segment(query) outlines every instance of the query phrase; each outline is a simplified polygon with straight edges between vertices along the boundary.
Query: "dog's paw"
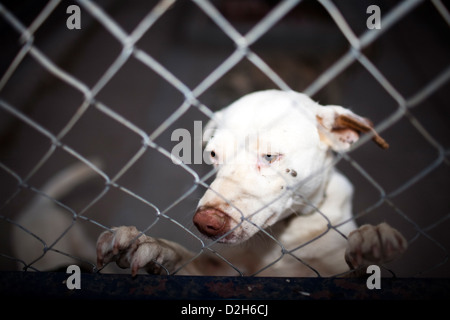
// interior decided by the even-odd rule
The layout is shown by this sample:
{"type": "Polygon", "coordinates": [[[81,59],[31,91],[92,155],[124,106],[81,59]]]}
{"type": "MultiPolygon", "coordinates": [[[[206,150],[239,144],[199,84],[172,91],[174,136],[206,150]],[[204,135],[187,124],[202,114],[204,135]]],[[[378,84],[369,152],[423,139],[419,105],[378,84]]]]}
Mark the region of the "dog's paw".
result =
{"type": "Polygon", "coordinates": [[[345,254],[345,258],[347,263],[351,269],[355,269],[373,264],[382,264],[393,260],[399,257],[407,248],[407,241],[400,232],[385,223],[382,223],[376,226],[370,225],[364,225],[350,233],[348,237],[348,244],[345,254]]]}
{"type": "Polygon", "coordinates": [[[158,240],[144,235],[133,226],[121,226],[123,227],[112,228],[111,231],[106,231],[101,234],[97,241],[97,266],[99,269],[111,262],[115,261],[118,266],[122,268],[131,268],[132,275],[135,276],[140,268],[146,268],[147,272],[154,273],[160,273],[162,268],[158,264],[158,260],[161,254],[161,247],[158,240]]]}

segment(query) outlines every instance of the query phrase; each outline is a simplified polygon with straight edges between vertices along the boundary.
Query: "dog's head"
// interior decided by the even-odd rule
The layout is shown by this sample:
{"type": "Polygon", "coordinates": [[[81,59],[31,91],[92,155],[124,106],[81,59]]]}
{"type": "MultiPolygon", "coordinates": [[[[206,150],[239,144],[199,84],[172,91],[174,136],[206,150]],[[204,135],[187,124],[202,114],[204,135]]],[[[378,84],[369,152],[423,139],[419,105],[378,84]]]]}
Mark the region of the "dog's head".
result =
{"type": "MultiPolygon", "coordinates": [[[[248,239],[261,229],[266,228],[293,213],[311,212],[321,200],[331,166],[332,160],[329,150],[344,151],[357,141],[361,132],[373,131],[370,121],[355,114],[349,110],[338,106],[320,106],[304,94],[274,90],[253,93],[243,97],[224,109],[216,113],[214,119],[206,126],[204,134],[205,152],[217,170],[216,177],[200,201],[194,217],[194,223],[203,234],[224,243],[239,243],[248,239]]],[[[374,138],[383,148],[388,146],[376,133],[374,138]]]]}

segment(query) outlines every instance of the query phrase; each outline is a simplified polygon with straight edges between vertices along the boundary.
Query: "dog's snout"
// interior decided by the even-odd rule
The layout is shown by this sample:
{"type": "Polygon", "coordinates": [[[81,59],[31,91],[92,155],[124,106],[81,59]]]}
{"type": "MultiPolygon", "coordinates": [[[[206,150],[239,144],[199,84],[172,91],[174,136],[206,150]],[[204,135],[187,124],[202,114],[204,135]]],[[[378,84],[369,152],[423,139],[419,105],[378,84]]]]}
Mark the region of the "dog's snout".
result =
{"type": "Polygon", "coordinates": [[[215,208],[207,207],[199,207],[194,216],[193,221],[195,225],[201,233],[209,237],[216,238],[224,234],[228,231],[229,220],[229,216],[220,210],[215,208]]]}

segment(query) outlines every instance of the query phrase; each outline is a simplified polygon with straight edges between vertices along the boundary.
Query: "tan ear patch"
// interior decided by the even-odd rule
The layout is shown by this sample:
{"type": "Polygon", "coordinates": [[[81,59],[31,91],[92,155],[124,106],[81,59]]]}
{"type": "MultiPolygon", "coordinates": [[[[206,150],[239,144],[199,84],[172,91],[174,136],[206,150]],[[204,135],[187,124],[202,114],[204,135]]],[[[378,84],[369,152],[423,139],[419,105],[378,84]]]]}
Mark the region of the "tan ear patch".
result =
{"type": "Polygon", "coordinates": [[[369,119],[363,118],[356,118],[346,115],[340,115],[335,118],[335,123],[333,129],[334,130],[351,129],[356,131],[362,133],[372,132],[374,136],[372,139],[377,145],[384,149],[389,149],[389,144],[373,129],[373,125],[369,119]]]}

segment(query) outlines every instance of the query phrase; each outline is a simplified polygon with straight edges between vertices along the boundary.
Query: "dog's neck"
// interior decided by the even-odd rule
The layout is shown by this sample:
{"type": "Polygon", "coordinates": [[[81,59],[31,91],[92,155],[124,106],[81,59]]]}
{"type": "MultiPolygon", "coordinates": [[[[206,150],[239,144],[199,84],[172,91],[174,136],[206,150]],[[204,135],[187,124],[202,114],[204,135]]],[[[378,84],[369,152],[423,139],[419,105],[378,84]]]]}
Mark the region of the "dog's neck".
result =
{"type": "Polygon", "coordinates": [[[292,213],[291,215],[298,216],[302,216],[314,214],[316,212],[320,209],[327,198],[327,191],[331,177],[334,172],[334,169],[327,169],[324,173],[324,178],[320,184],[313,193],[306,197],[298,190],[293,198],[298,198],[297,202],[289,209],[292,213]]]}
{"type": "MultiPolygon", "coordinates": [[[[290,228],[297,229],[296,233],[301,231],[297,228],[308,222],[305,221],[310,219],[326,221],[325,214],[321,209],[328,198],[327,196],[331,178],[336,172],[333,168],[327,171],[325,179],[311,196],[306,199],[303,196],[299,195],[302,201],[302,203],[289,209],[291,213],[270,227],[266,229],[267,233],[271,235],[276,239],[279,239],[279,236],[287,234],[290,228]]],[[[315,225],[322,225],[320,223],[315,225]]],[[[326,226],[325,222],[323,225],[326,226]]]]}
{"type": "MultiPolygon", "coordinates": [[[[316,240],[329,233],[330,226],[336,225],[351,218],[351,199],[353,192],[350,182],[341,174],[336,170],[332,169],[328,178],[324,182],[322,187],[318,187],[313,199],[309,201],[311,210],[298,212],[294,211],[281,220],[259,232],[245,242],[240,244],[236,247],[230,248],[231,255],[226,257],[232,257],[236,256],[236,249],[241,251],[239,257],[245,256],[254,257],[254,260],[250,259],[252,263],[248,265],[246,270],[250,273],[257,271],[268,262],[277,261],[280,257],[280,249],[297,253],[306,249],[305,244],[316,240]],[[257,260],[261,260],[261,265],[254,267],[257,260]]],[[[338,226],[339,230],[346,234],[356,226],[353,221],[349,221],[343,226],[338,226]]],[[[308,255],[314,255],[314,252],[309,252],[308,255]]]]}

